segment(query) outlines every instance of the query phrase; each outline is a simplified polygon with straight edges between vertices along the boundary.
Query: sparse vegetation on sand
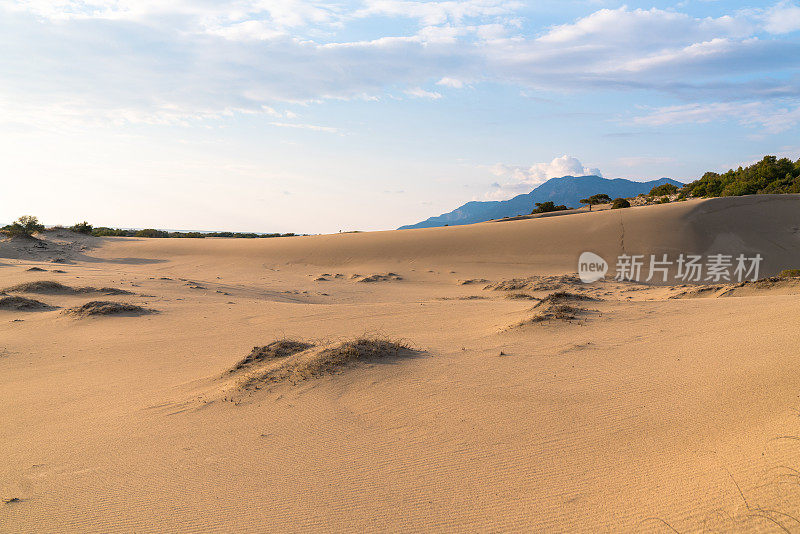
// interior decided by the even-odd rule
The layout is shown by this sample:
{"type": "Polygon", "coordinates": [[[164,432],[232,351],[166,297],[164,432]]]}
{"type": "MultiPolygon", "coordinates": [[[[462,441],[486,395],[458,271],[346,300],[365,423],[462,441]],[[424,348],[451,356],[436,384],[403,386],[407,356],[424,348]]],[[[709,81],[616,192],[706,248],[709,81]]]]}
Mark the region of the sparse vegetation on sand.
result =
{"type": "Polygon", "coordinates": [[[581,294],[572,293],[563,291],[558,291],[550,294],[539,301],[534,307],[538,307],[544,305],[556,305],[570,301],[596,301],[600,299],[581,294]]]}
{"type": "Polygon", "coordinates": [[[20,237],[27,238],[32,237],[34,233],[40,232],[44,230],[44,225],[40,224],[37,217],[29,215],[25,215],[20,217],[13,223],[0,228],[0,231],[11,237],[20,237]]]}
{"type": "Polygon", "coordinates": [[[30,293],[44,294],[65,293],[74,293],[75,289],[55,281],[50,281],[44,280],[42,281],[37,281],[21,283],[4,289],[7,292],[30,293]]]}
{"type": "Polygon", "coordinates": [[[261,238],[290,237],[299,235],[294,233],[264,233],[224,232],[181,232],[160,230],[151,228],[138,230],[103,227],[98,227],[91,230],[91,235],[98,237],[131,237],[154,238],[202,238],[211,237],[234,238],[261,238]]]}
{"type": "Polygon", "coordinates": [[[405,343],[377,337],[360,337],[354,340],[323,348],[312,347],[279,359],[278,364],[262,372],[252,375],[241,384],[244,389],[256,388],[261,384],[288,381],[294,383],[304,380],[329,374],[334,374],[357,364],[378,361],[385,361],[395,358],[412,356],[419,353],[405,343]]]}
{"type": "Polygon", "coordinates": [[[523,325],[533,323],[538,323],[551,320],[558,320],[569,321],[576,320],[578,315],[586,309],[564,304],[549,306],[529,319],[521,322],[520,325],[523,325]]]}
{"type": "Polygon", "coordinates": [[[136,305],[125,303],[105,301],[92,301],[79,306],[67,309],[64,313],[77,317],[103,316],[116,315],[140,315],[152,313],[155,311],[136,305]]]}
{"type": "Polygon", "coordinates": [[[524,293],[510,293],[504,296],[506,299],[515,300],[538,300],[537,298],[531,295],[524,293]]]}
{"type": "Polygon", "coordinates": [[[459,281],[459,285],[485,284],[490,282],[490,280],[482,278],[477,278],[475,279],[471,279],[461,280],[459,281]]]}
{"type": "Polygon", "coordinates": [[[107,295],[132,295],[133,293],[129,291],[121,289],[108,287],[97,288],[91,287],[84,287],[74,288],[60,283],[56,281],[43,280],[23,283],[3,289],[4,291],[12,293],[60,294],[80,294],[95,293],[107,295]]]}
{"type": "Polygon", "coordinates": [[[386,281],[397,281],[402,280],[402,277],[395,273],[390,272],[386,274],[375,274],[361,278],[357,281],[361,283],[366,283],[386,281]]]}
{"type": "Polygon", "coordinates": [[[787,291],[791,294],[796,294],[800,287],[800,270],[794,269],[781,272],[778,276],[767,277],[756,280],[746,280],[742,282],[725,284],[714,284],[694,286],[669,297],[671,299],[708,298],[733,297],[748,294],[752,291],[787,291]]]}
{"type": "Polygon", "coordinates": [[[726,286],[717,284],[718,285],[701,285],[689,288],[669,297],[671,299],[679,299],[696,298],[716,296],[716,293],[723,289],[726,286]]]}
{"type": "Polygon", "coordinates": [[[289,339],[285,339],[275,341],[265,346],[258,346],[254,347],[250,354],[235,365],[229,372],[234,372],[259,362],[284,358],[306,350],[314,346],[312,343],[289,339]]]}
{"type": "Polygon", "coordinates": [[[520,322],[516,326],[521,326],[553,320],[571,321],[576,320],[581,315],[589,310],[573,305],[572,302],[581,301],[596,301],[601,299],[594,298],[584,295],[562,291],[558,291],[548,295],[534,305],[533,310],[536,310],[536,314],[531,317],[520,322]]]}
{"type": "Polygon", "coordinates": [[[505,291],[519,291],[523,290],[536,291],[551,291],[566,288],[571,288],[582,289],[584,285],[580,280],[577,275],[559,275],[555,276],[533,276],[525,278],[518,278],[492,283],[485,286],[484,290],[505,291]]]}
{"type": "Polygon", "coordinates": [[[379,338],[363,337],[355,340],[342,343],[334,347],[322,350],[318,355],[303,366],[302,371],[312,376],[316,376],[327,373],[331,373],[350,364],[358,362],[364,362],[400,356],[405,351],[410,351],[410,346],[404,343],[379,338]]]}
{"type": "Polygon", "coordinates": [[[85,221],[74,224],[70,229],[71,231],[82,234],[91,235],[93,230],[93,226],[86,221],[85,221]]]}
{"type": "Polygon", "coordinates": [[[4,310],[27,311],[43,310],[52,309],[52,307],[42,302],[36,300],[18,296],[0,296],[0,309],[4,310]]]}

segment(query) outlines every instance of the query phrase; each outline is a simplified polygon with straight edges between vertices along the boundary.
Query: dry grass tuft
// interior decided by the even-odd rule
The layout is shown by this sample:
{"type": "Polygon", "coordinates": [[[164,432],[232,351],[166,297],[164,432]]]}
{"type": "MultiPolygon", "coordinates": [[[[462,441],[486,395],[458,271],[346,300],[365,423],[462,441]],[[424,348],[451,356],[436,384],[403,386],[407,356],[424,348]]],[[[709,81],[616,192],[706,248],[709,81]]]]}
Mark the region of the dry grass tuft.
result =
{"type": "Polygon", "coordinates": [[[578,315],[586,310],[585,309],[569,305],[562,304],[550,306],[546,309],[520,324],[525,324],[542,322],[550,320],[560,320],[569,321],[576,320],[578,315]]]}
{"type": "Polygon", "coordinates": [[[228,371],[231,373],[259,362],[284,358],[306,350],[314,346],[312,343],[287,339],[272,342],[265,346],[258,346],[254,347],[250,354],[239,362],[233,368],[228,371]]]}
{"type": "Polygon", "coordinates": [[[590,297],[586,295],[571,293],[562,291],[558,291],[548,295],[535,304],[532,309],[538,311],[535,315],[515,325],[520,326],[554,320],[558,320],[570,322],[577,319],[590,310],[570,304],[577,301],[597,301],[602,299],[590,297]]]}
{"type": "Polygon", "coordinates": [[[510,293],[506,295],[505,296],[506,299],[515,300],[539,300],[537,298],[525,293],[510,293]]]}
{"type": "Polygon", "coordinates": [[[106,287],[98,288],[86,287],[81,288],[77,288],[79,293],[99,293],[105,295],[133,295],[134,293],[130,291],[117,288],[106,287]]]}
{"type": "Polygon", "coordinates": [[[506,291],[519,291],[523,290],[536,291],[551,291],[566,288],[582,288],[584,285],[580,280],[577,275],[569,275],[547,276],[534,276],[523,278],[511,279],[489,284],[484,287],[485,290],[506,291]]]}
{"type": "Polygon", "coordinates": [[[37,293],[41,294],[62,293],[73,293],[74,289],[55,281],[35,281],[18,284],[5,289],[6,292],[37,293]]]}
{"type": "Polygon", "coordinates": [[[707,297],[725,288],[723,285],[702,285],[700,286],[696,286],[676,294],[669,297],[671,299],[683,299],[707,297]]]}
{"type": "Polygon", "coordinates": [[[702,298],[706,297],[713,298],[737,296],[741,294],[747,294],[746,290],[768,291],[769,290],[793,290],[793,292],[800,288],[800,279],[791,273],[797,270],[787,270],[776,276],[763,278],[756,280],[747,280],[737,283],[710,285],[698,285],[671,296],[668,298],[675,299],[702,298]]]}
{"type": "Polygon", "coordinates": [[[52,307],[40,301],[18,296],[7,296],[3,297],[0,297],[0,309],[20,311],[26,311],[47,310],[52,309],[52,307]]]}
{"type": "Polygon", "coordinates": [[[6,292],[30,293],[43,294],[79,294],[96,293],[106,295],[131,295],[134,293],[122,289],[107,287],[100,288],[88,287],[73,288],[56,281],[41,280],[43,281],[37,281],[22,283],[5,289],[6,292]]]}
{"type": "Polygon", "coordinates": [[[490,282],[490,280],[482,278],[477,278],[475,279],[471,279],[459,280],[459,285],[463,285],[484,284],[490,282]]]}
{"type": "Polygon", "coordinates": [[[375,274],[361,278],[358,282],[361,283],[368,283],[386,281],[397,281],[402,280],[402,277],[395,273],[390,273],[384,274],[375,274]]]}
{"type": "Polygon", "coordinates": [[[574,301],[596,301],[600,299],[589,297],[591,296],[561,291],[551,293],[542,299],[533,307],[537,307],[545,305],[557,305],[565,302],[574,301]]]}
{"type": "Polygon", "coordinates": [[[245,389],[256,389],[262,384],[288,381],[294,383],[329,374],[335,374],[347,368],[363,363],[381,361],[389,361],[395,358],[408,357],[419,354],[407,344],[382,338],[368,337],[361,337],[354,340],[323,348],[309,348],[280,359],[269,368],[248,377],[240,386],[245,389]]]}
{"type": "Polygon", "coordinates": [[[353,363],[371,361],[400,356],[401,352],[411,350],[408,345],[384,339],[366,337],[343,343],[331,348],[323,349],[315,357],[298,368],[299,372],[306,377],[315,376],[334,372],[353,363]]]}
{"type": "Polygon", "coordinates": [[[123,315],[135,316],[154,313],[154,310],[149,309],[136,305],[118,302],[102,301],[92,301],[79,306],[68,309],[64,312],[79,318],[85,317],[96,316],[123,315]]]}

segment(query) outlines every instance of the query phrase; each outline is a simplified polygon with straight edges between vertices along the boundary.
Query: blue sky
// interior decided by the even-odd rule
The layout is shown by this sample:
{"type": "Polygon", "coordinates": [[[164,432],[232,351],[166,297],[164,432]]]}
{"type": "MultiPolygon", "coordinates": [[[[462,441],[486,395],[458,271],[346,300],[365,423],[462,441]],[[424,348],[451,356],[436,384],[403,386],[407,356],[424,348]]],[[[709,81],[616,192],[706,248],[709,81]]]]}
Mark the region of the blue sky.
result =
{"type": "Polygon", "coordinates": [[[792,0],[773,2],[690,0],[676,2],[539,1],[491,0],[442,1],[370,0],[340,2],[248,0],[6,0],[0,6],[0,215],[5,222],[30,212],[49,224],[70,224],[81,219],[108,226],[310,232],[388,229],[451,210],[465,201],[510,198],[558,175],[593,173],[642,181],[665,176],[688,182],[708,170],[723,170],[773,154],[800,158],[800,4],[792,0]]]}

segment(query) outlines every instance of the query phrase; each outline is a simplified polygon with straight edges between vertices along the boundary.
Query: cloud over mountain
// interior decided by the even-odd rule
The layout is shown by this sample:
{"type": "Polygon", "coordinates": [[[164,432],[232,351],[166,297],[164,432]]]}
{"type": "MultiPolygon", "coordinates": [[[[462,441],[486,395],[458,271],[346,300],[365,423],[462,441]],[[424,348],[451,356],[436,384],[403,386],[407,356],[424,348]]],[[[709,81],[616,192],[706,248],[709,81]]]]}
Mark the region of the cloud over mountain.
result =
{"type": "Polygon", "coordinates": [[[488,199],[499,200],[509,198],[523,192],[528,192],[534,187],[543,183],[552,178],[564,176],[584,176],[593,175],[603,177],[599,169],[586,167],[577,158],[567,155],[554,158],[550,163],[536,163],[530,166],[520,166],[501,164],[497,164],[489,168],[492,175],[499,179],[492,184],[490,191],[486,194],[488,199]]]}

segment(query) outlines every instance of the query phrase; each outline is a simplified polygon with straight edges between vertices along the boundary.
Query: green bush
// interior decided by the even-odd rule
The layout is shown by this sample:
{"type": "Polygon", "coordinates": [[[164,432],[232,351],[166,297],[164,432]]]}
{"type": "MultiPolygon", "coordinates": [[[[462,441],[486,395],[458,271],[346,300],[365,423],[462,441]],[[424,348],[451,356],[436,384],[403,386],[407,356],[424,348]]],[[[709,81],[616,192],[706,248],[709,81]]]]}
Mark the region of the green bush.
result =
{"type": "Polygon", "coordinates": [[[632,207],[630,203],[627,199],[623,198],[617,198],[613,200],[612,204],[611,209],[616,209],[627,208],[632,207]]]}
{"type": "Polygon", "coordinates": [[[610,196],[606,194],[595,194],[585,199],[581,199],[580,203],[589,205],[589,211],[591,211],[593,205],[609,203],[611,202],[610,196]]]}
{"type": "Polygon", "coordinates": [[[106,227],[98,227],[93,229],[92,235],[98,237],[130,237],[134,235],[136,231],[129,230],[117,229],[106,227]]]}
{"type": "Polygon", "coordinates": [[[168,237],[173,238],[205,238],[207,235],[199,232],[170,232],[168,237]]]}
{"type": "Polygon", "coordinates": [[[91,235],[93,231],[93,226],[84,220],[83,222],[77,223],[70,228],[70,230],[76,233],[91,235]]]}
{"type": "Polygon", "coordinates": [[[778,275],[779,277],[784,278],[796,277],[800,277],[800,269],[788,269],[781,271],[778,275]]]}
{"type": "Polygon", "coordinates": [[[25,215],[20,217],[13,223],[2,228],[3,232],[12,237],[29,237],[36,233],[44,230],[44,225],[40,224],[37,217],[28,215],[25,215]]]}
{"type": "Polygon", "coordinates": [[[534,214],[546,213],[551,212],[567,210],[567,206],[563,205],[556,205],[551,201],[548,201],[540,203],[535,203],[536,207],[531,213],[534,214]]]}
{"type": "Polygon", "coordinates": [[[666,183],[655,187],[650,190],[649,196],[660,196],[676,194],[678,191],[678,187],[675,185],[670,183],[666,183]]]}
{"type": "Polygon", "coordinates": [[[166,238],[170,237],[170,233],[165,231],[154,229],[143,229],[138,231],[134,235],[134,237],[157,238],[166,238]]]}
{"type": "Polygon", "coordinates": [[[774,156],[765,156],[762,160],[748,167],[739,167],[736,171],[732,169],[723,174],[712,172],[705,173],[700,179],[688,184],[683,188],[683,192],[687,195],[698,197],[736,196],[754,194],[777,194],[800,193],[800,159],[794,162],[787,158],[778,158],[774,156]]]}

